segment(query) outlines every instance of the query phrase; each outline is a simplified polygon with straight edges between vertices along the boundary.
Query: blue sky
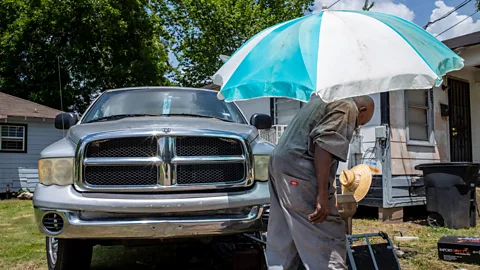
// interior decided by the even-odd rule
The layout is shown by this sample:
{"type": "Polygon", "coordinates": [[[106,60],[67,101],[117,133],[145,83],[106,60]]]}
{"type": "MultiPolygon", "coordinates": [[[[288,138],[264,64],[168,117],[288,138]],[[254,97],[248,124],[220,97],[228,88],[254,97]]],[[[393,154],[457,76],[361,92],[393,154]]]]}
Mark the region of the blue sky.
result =
{"type": "MultiPolygon", "coordinates": [[[[393,14],[402,17],[415,23],[423,27],[429,22],[438,18],[451,10],[456,6],[465,0],[374,0],[375,5],[372,11],[376,11],[393,14]]],[[[444,40],[463,35],[480,30],[480,12],[469,18],[467,17],[476,11],[475,4],[477,0],[471,0],[468,4],[441,21],[434,24],[427,29],[430,32],[435,35],[440,33],[455,24],[466,18],[467,19],[452,29],[438,37],[440,40],[444,40]]],[[[331,9],[359,9],[363,6],[364,0],[341,0],[331,9]]],[[[315,0],[315,7],[318,11],[323,4],[329,6],[337,1],[335,0],[315,0]]]]}
{"type": "MultiPolygon", "coordinates": [[[[416,16],[413,21],[417,24],[423,26],[429,21],[433,9],[435,9],[435,0],[405,0],[401,1],[396,1],[399,3],[403,3],[413,11],[414,11],[416,16]]],[[[469,15],[475,11],[475,0],[473,0],[462,8],[458,10],[458,14],[464,14],[469,15]]],[[[465,0],[444,0],[443,2],[448,6],[454,7],[463,2],[465,0]]],[[[480,18],[480,13],[473,15],[476,20],[480,18]]]]}

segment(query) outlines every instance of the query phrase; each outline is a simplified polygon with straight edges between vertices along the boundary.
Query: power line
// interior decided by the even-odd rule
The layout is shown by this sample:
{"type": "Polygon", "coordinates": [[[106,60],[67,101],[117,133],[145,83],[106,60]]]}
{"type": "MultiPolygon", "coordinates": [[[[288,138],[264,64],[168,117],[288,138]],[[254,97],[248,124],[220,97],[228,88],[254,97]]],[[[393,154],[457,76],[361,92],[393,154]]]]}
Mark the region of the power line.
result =
{"type": "Polygon", "coordinates": [[[425,25],[425,29],[432,24],[444,19],[452,14],[456,11],[461,8],[473,0],[465,0],[465,1],[461,3],[445,14],[432,22],[427,23],[427,25],[425,25]]]}
{"type": "Polygon", "coordinates": [[[437,19],[431,22],[429,22],[424,26],[424,30],[425,29],[432,24],[433,24],[439,21],[444,19],[452,14],[456,11],[461,8],[473,0],[465,0],[465,1],[461,3],[448,12],[437,19]]]}
{"type": "Polygon", "coordinates": [[[336,2],[329,6],[328,7],[327,9],[329,9],[339,2],[341,1],[339,0],[336,1],[336,2]]]}
{"type": "Polygon", "coordinates": [[[58,73],[59,79],[59,85],[60,99],[62,115],[62,130],[64,138],[65,136],[65,131],[64,124],[65,126],[63,111],[64,113],[63,102],[62,88],[61,79],[60,64],[59,60],[59,56],[57,56],[58,73]]]}
{"type": "Polygon", "coordinates": [[[441,35],[455,27],[461,23],[474,15],[480,11],[478,10],[476,11],[464,19],[462,20],[450,27],[439,34],[434,37],[437,37],[441,35]]]}

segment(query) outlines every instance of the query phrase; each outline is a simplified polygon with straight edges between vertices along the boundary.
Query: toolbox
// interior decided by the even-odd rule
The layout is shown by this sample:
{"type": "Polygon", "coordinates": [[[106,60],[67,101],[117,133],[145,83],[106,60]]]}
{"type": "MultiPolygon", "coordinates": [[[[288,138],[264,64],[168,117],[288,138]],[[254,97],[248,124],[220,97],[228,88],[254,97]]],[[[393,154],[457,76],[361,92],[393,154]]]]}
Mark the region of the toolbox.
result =
{"type": "Polygon", "coordinates": [[[451,236],[443,236],[438,242],[438,254],[440,259],[446,261],[463,263],[474,264],[480,264],[480,237],[451,236]]]}

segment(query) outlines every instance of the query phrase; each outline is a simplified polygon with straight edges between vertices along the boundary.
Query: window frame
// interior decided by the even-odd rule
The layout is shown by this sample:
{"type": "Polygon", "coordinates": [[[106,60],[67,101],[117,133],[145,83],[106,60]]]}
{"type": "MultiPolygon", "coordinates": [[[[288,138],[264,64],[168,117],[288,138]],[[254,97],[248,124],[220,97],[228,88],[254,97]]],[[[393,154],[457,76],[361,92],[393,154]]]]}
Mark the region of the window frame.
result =
{"type": "Polygon", "coordinates": [[[414,107],[418,109],[426,109],[424,108],[419,108],[418,106],[410,105],[408,98],[408,91],[422,91],[420,90],[404,90],[405,112],[405,120],[406,140],[406,144],[412,146],[428,146],[432,147],[436,146],[434,132],[434,117],[433,88],[429,89],[424,89],[427,91],[428,107],[426,110],[427,118],[428,137],[428,141],[416,140],[410,138],[409,117],[408,115],[410,107],[414,107]]]}
{"type": "Polygon", "coordinates": [[[0,153],[27,153],[28,151],[28,125],[26,124],[6,123],[0,123],[0,153]],[[23,141],[22,139],[23,145],[23,149],[21,150],[4,150],[1,148],[2,138],[1,129],[3,126],[18,127],[22,127],[23,129],[23,141]]]}

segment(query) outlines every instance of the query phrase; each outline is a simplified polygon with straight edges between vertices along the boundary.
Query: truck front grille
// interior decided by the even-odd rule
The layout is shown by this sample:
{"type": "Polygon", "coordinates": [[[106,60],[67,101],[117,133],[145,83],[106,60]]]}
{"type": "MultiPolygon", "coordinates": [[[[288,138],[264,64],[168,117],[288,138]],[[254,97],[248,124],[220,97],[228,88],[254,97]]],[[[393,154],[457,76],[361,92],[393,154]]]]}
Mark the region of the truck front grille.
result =
{"type": "Polygon", "coordinates": [[[158,181],[157,172],[157,168],[154,166],[87,166],[85,169],[85,177],[84,179],[87,184],[94,186],[133,186],[152,185],[156,185],[158,181]]]}
{"type": "Polygon", "coordinates": [[[157,139],[154,137],[133,137],[131,138],[122,138],[101,140],[90,143],[87,147],[85,156],[88,158],[115,157],[150,157],[158,155],[157,144],[157,139]]]}
{"type": "Polygon", "coordinates": [[[82,142],[78,164],[80,173],[77,187],[84,191],[109,191],[113,192],[179,190],[195,190],[197,185],[200,189],[236,187],[240,185],[250,185],[249,176],[250,165],[246,147],[240,138],[197,136],[160,137],[150,136],[137,136],[135,137],[105,138],[82,142]]]}
{"type": "Polygon", "coordinates": [[[176,152],[177,156],[229,156],[242,155],[243,153],[241,143],[237,140],[223,138],[211,137],[182,137],[180,138],[176,138],[176,152]]]}
{"type": "Polygon", "coordinates": [[[241,181],[244,177],[244,170],[245,172],[244,164],[238,163],[226,164],[206,164],[184,165],[179,165],[177,168],[177,184],[181,185],[196,184],[217,183],[221,183],[236,182],[241,181]]]}

